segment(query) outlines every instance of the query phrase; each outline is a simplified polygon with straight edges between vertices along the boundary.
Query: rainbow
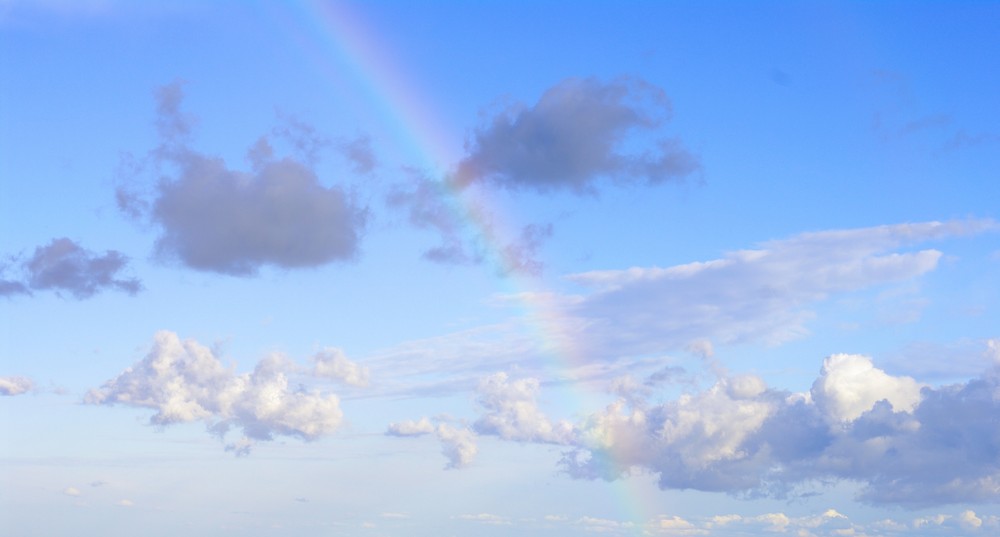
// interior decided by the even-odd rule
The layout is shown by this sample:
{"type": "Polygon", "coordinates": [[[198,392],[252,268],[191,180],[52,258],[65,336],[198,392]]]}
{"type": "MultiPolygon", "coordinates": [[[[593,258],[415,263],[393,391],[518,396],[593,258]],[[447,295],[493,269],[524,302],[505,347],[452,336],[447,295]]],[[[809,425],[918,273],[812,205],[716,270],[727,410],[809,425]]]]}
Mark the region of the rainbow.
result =
{"type": "MultiPolygon", "coordinates": [[[[424,95],[396,60],[397,56],[378,39],[379,32],[371,27],[359,13],[346,3],[316,1],[285,4],[288,8],[273,13],[299,41],[304,52],[328,80],[337,81],[348,75],[352,82],[364,88],[364,102],[354,102],[356,110],[374,110],[379,117],[369,118],[395,126],[395,135],[407,158],[418,158],[418,168],[439,172],[458,162],[462,158],[461,139],[450,126],[442,124],[433,107],[433,100],[424,95]]],[[[496,211],[485,193],[447,187],[451,200],[451,209],[483,239],[490,262],[504,270],[512,295],[527,297],[520,302],[543,349],[547,349],[553,367],[563,371],[585,363],[582,352],[570,337],[564,316],[552,293],[547,292],[540,278],[515,270],[516,261],[501,243],[495,230],[503,220],[501,212],[496,211]],[[488,215],[481,210],[482,206],[492,207],[488,215]]],[[[661,510],[635,480],[626,478],[609,484],[609,501],[617,504],[619,518],[632,524],[632,532],[643,535],[646,524],[654,522],[661,510]]],[[[579,386],[573,389],[572,408],[581,410],[595,407],[594,401],[605,396],[579,386]]]]}

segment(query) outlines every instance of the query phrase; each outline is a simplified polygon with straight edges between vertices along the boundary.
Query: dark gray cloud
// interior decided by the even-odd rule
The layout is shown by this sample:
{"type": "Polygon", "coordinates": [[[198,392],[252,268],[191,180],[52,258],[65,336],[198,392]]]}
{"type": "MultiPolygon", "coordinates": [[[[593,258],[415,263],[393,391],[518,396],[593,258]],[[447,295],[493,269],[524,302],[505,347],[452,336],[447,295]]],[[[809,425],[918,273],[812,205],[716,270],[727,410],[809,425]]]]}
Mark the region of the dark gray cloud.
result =
{"type": "Polygon", "coordinates": [[[27,294],[33,291],[52,290],[59,294],[66,292],[78,299],[88,298],[105,289],[119,290],[134,295],[143,288],[138,279],[120,277],[130,259],[118,251],[108,250],[102,255],[85,249],[69,238],[56,238],[46,245],[37,247],[31,257],[19,263],[23,280],[0,279],[0,296],[9,296],[17,294],[27,294]]]}
{"type": "Polygon", "coordinates": [[[177,260],[190,268],[233,275],[253,275],[263,266],[286,268],[312,267],[353,258],[358,254],[360,240],[368,215],[342,187],[323,185],[312,167],[318,153],[327,143],[312,127],[292,117],[275,133],[292,143],[299,158],[275,158],[267,138],[260,138],[247,152],[253,170],[246,172],[230,169],[222,159],[203,154],[189,147],[185,139],[191,128],[191,120],[181,114],[182,88],[175,83],[158,90],[158,124],[163,144],[153,153],[160,165],[171,169],[175,172],[162,177],[148,202],[133,190],[118,188],[118,206],[127,214],[144,216],[161,231],[156,243],[156,252],[161,258],[177,260]]]}
{"type": "Polygon", "coordinates": [[[690,175],[700,168],[699,159],[674,140],[661,136],[660,129],[671,116],[671,104],[662,89],[638,79],[622,78],[606,83],[594,79],[569,78],[546,91],[535,105],[513,104],[503,109],[474,132],[468,143],[468,154],[458,165],[454,180],[461,185],[485,181],[514,189],[528,189],[544,192],[567,190],[578,193],[593,192],[597,181],[607,179],[621,183],[643,182],[653,184],[690,175]],[[624,148],[626,141],[632,147],[641,142],[647,148],[636,150],[624,148]]]}

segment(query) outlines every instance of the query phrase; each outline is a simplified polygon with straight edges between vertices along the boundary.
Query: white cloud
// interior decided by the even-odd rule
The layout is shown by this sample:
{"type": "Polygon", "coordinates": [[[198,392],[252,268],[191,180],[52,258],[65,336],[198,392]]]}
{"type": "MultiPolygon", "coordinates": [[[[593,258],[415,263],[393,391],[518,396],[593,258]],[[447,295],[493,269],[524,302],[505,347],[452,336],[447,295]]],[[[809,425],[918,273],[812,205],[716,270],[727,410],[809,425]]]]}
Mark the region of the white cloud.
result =
{"type": "Polygon", "coordinates": [[[671,516],[662,516],[651,525],[650,531],[655,534],[668,535],[679,535],[683,536],[694,535],[706,535],[710,533],[707,530],[697,527],[691,522],[676,515],[671,516]]]}
{"type": "Polygon", "coordinates": [[[992,220],[970,220],[941,223],[933,222],[811,233],[765,243],[758,249],[737,251],[715,260],[674,266],[586,272],[568,278],[585,286],[580,294],[522,293],[497,298],[496,305],[516,304],[527,308],[530,315],[443,336],[400,344],[365,360],[381,380],[394,380],[412,386],[412,379],[448,374],[460,376],[438,383],[438,390],[465,388],[485,372],[509,369],[516,365],[531,376],[541,377],[543,372],[533,368],[554,352],[572,353],[581,366],[602,366],[607,374],[620,374],[612,367],[622,359],[686,350],[700,357],[719,374],[724,374],[714,356],[714,346],[751,342],[776,345],[808,334],[808,323],[818,306],[843,294],[909,285],[938,266],[941,251],[912,248],[920,242],[992,230],[998,226],[992,220]],[[537,331],[542,330],[546,339],[538,339],[537,331]]]}
{"type": "Polygon", "coordinates": [[[13,396],[23,394],[35,388],[35,382],[29,378],[21,376],[0,376],[0,395],[7,396],[13,396]]]}
{"type": "Polygon", "coordinates": [[[128,499],[122,499],[115,504],[122,507],[132,507],[134,506],[134,502],[128,499]]]}
{"type": "Polygon", "coordinates": [[[367,367],[362,366],[348,359],[341,350],[332,347],[325,349],[313,356],[314,368],[314,373],[317,377],[334,379],[350,385],[362,387],[368,386],[370,379],[370,373],[367,367]]]}
{"type": "Polygon", "coordinates": [[[834,422],[845,422],[855,420],[873,407],[876,402],[885,400],[892,404],[894,410],[911,412],[919,402],[922,385],[908,377],[893,377],[874,367],[869,358],[860,355],[837,354],[827,357],[824,361],[821,376],[813,385],[811,392],[812,399],[834,422]]]}
{"type": "Polygon", "coordinates": [[[983,524],[983,520],[976,515],[974,511],[970,510],[966,510],[958,515],[959,524],[966,529],[979,529],[983,524]]]}
{"type": "Polygon", "coordinates": [[[837,293],[851,292],[909,281],[935,269],[943,253],[937,250],[897,251],[903,247],[935,239],[975,233],[998,228],[992,220],[970,220],[941,223],[933,222],[807,233],[785,239],[766,242],[756,249],[732,252],[720,259],[662,268],[638,268],[587,272],[570,276],[571,280],[595,289],[591,294],[563,307],[566,316],[585,320],[585,329],[574,335],[582,347],[608,354],[663,352],[706,340],[724,343],[755,341],[774,345],[804,336],[808,331],[805,323],[814,316],[810,307],[837,293]]]}
{"type": "Polygon", "coordinates": [[[539,390],[539,381],[531,377],[510,382],[506,373],[500,372],[487,377],[481,381],[477,390],[477,402],[486,411],[475,423],[473,427],[478,433],[495,435],[507,440],[542,442],[565,444],[573,441],[573,425],[566,421],[552,423],[537,406],[536,398],[539,390]]]}
{"type": "MultiPolygon", "coordinates": [[[[1000,369],[993,369],[967,383],[936,388],[919,385],[907,377],[894,377],[873,366],[868,357],[837,354],[826,359],[812,393],[791,393],[769,388],[757,376],[723,376],[707,389],[652,406],[640,397],[618,400],[576,424],[563,438],[574,448],[564,454],[560,464],[573,478],[617,480],[639,470],[657,474],[661,488],[719,491],[781,497],[810,482],[847,479],[862,484],[858,498],[870,502],[914,507],[967,501],[996,501],[1000,496],[1000,463],[990,454],[1000,451],[1000,436],[992,425],[1000,407],[993,394],[1000,391],[1000,369]]],[[[489,378],[485,392],[500,397],[495,409],[514,401],[526,405],[525,418],[517,419],[517,411],[493,412],[491,426],[480,429],[508,440],[546,443],[552,440],[539,432],[549,420],[536,414],[537,381],[511,381],[502,375],[489,378]]],[[[843,514],[828,509],[821,517],[796,522],[803,528],[836,525],[838,531],[849,531],[843,514]]],[[[780,516],[757,520],[779,528],[788,525],[780,516]]],[[[709,523],[722,526],[739,519],[721,518],[709,523]]]]}
{"type": "Polygon", "coordinates": [[[474,521],[492,525],[510,525],[511,523],[507,517],[489,513],[479,513],[477,514],[470,514],[458,515],[456,518],[464,520],[474,521]]]}
{"type": "Polygon", "coordinates": [[[408,437],[409,436],[421,436],[427,434],[433,433],[435,430],[434,424],[426,417],[422,417],[419,421],[407,420],[400,422],[396,422],[389,424],[386,434],[390,436],[408,437]]]}
{"type": "Polygon", "coordinates": [[[623,529],[627,529],[635,527],[634,522],[612,520],[604,518],[585,516],[577,519],[576,524],[582,526],[587,531],[601,533],[618,532],[623,529]]]}
{"type": "Polygon", "coordinates": [[[290,388],[287,373],[295,369],[293,364],[280,354],[273,354],[260,361],[252,373],[238,374],[232,369],[224,367],[210,349],[192,340],[183,341],[173,332],[161,331],[156,334],[153,345],[146,357],[86,396],[85,401],[92,404],[120,404],[156,410],[149,422],[160,425],[204,420],[221,437],[231,427],[241,428],[245,438],[226,448],[245,455],[254,441],[270,440],[276,435],[294,436],[306,440],[314,440],[335,430],[341,424],[342,414],[337,395],[290,388]]]}
{"type": "Polygon", "coordinates": [[[68,488],[64,489],[63,494],[76,497],[81,495],[81,491],[78,489],[74,487],[66,487],[68,488]]]}
{"type": "Polygon", "coordinates": [[[447,469],[458,469],[468,466],[478,452],[474,433],[466,428],[457,428],[445,423],[437,424],[435,432],[442,446],[442,453],[448,461],[445,467],[447,469]]]}

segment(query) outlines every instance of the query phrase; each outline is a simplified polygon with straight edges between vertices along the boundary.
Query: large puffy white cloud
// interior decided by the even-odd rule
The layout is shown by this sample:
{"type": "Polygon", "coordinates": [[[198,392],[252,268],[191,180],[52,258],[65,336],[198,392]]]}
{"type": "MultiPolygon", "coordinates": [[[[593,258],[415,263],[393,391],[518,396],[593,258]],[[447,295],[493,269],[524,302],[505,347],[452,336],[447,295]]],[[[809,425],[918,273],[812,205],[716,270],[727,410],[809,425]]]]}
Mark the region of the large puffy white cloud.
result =
{"type": "Polygon", "coordinates": [[[814,402],[823,409],[823,413],[837,423],[854,421],[873,407],[875,403],[884,400],[890,403],[894,409],[911,412],[921,399],[921,385],[911,378],[905,377],[894,377],[875,367],[869,359],[857,355],[837,354],[825,358],[821,376],[814,384],[810,393],[814,402]]]}
{"type": "MultiPolygon", "coordinates": [[[[872,503],[919,507],[964,502],[1000,501],[1000,433],[994,425],[1000,410],[1000,366],[966,383],[936,387],[921,385],[911,378],[887,374],[862,355],[837,354],[827,357],[810,391],[795,393],[769,387],[758,376],[721,374],[711,386],[656,404],[647,401],[654,396],[647,384],[572,425],[546,417],[537,404],[541,384],[535,378],[510,379],[504,372],[483,378],[477,392],[479,417],[472,426],[477,433],[511,441],[569,445],[559,464],[574,478],[615,480],[637,471],[654,473],[663,489],[687,489],[780,497],[806,491],[820,481],[843,480],[859,483],[859,499],[872,503]]],[[[413,422],[399,425],[392,434],[422,434],[432,431],[430,423],[413,422]]]]}
{"type": "Polygon", "coordinates": [[[315,440],[336,430],[341,423],[343,415],[337,395],[291,386],[288,376],[300,369],[282,354],[273,354],[262,359],[251,372],[239,374],[233,368],[224,366],[211,349],[193,340],[182,340],[173,332],[161,331],[156,334],[151,348],[145,357],[99,388],[91,390],[85,397],[86,403],[110,405],[118,404],[155,410],[149,423],[162,426],[179,423],[201,421],[209,425],[210,430],[222,437],[233,427],[242,430],[243,438],[226,447],[242,455],[248,452],[254,442],[270,440],[277,436],[292,436],[307,440],[315,440]]]}
{"type": "Polygon", "coordinates": [[[51,240],[47,245],[36,247],[30,258],[22,260],[19,264],[23,277],[16,280],[0,279],[0,296],[7,296],[29,293],[34,290],[51,290],[59,294],[66,292],[78,299],[86,299],[106,289],[123,291],[131,295],[138,293],[143,287],[138,279],[122,277],[122,273],[128,264],[129,258],[120,252],[112,250],[99,254],[86,249],[71,239],[63,237],[51,240]]]}
{"type": "MultiPolygon", "coordinates": [[[[269,142],[263,137],[247,153],[253,166],[249,173],[230,169],[221,158],[205,155],[189,147],[187,139],[193,121],[179,112],[183,94],[180,84],[174,83],[160,89],[157,94],[160,135],[164,144],[154,152],[158,162],[174,170],[175,174],[162,177],[150,199],[145,199],[135,191],[120,187],[117,192],[119,206],[126,214],[147,217],[161,232],[156,242],[156,252],[166,259],[175,259],[192,268],[235,275],[252,275],[265,265],[286,268],[310,267],[354,258],[359,250],[359,241],[367,219],[367,211],[358,205],[347,191],[339,186],[322,184],[312,165],[317,148],[297,138],[292,141],[306,154],[300,158],[275,158],[269,142]]],[[[361,169],[369,166],[363,143],[345,146],[361,169]]]]}
{"type": "Polygon", "coordinates": [[[675,140],[663,137],[659,130],[671,116],[671,105],[663,90],[639,79],[621,78],[606,83],[593,78],[568,78],[548,89],[533,106],[517,103],[505,107],[476,130],[467,144],[467,154],[457,167],[454,180],[463,185],[479,182],[489,182],[513,189],[530,189],[543,192],[565,190],[581,193],[595,191],[595,182],[605,179],[621,182],[657,183],[690,175],[700,167],[698,159],[675,140]]]}

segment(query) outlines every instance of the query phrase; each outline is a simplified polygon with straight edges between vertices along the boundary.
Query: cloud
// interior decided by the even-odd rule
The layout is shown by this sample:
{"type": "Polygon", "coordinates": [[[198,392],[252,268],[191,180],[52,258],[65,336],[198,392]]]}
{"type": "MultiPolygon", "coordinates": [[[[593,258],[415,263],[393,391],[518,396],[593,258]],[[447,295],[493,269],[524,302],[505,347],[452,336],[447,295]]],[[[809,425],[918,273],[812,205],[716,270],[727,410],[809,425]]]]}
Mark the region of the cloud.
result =
{"type": "MultiPolygon", "coordinates": [[[[503,372],[484,378],[476,394],[481,416],[473,425],[474,431],[510,441],[568,445],[558,465],[574,478],[616,480],[637,472],[653,472],[661,488],[715,491],[748,496],[784,497],[820,482],[843,480],[860,484],[858,498],[868,503],[923,507],[953,503],[1000,501],[1000,436],[993,422],[1000,411],[1000,365],[995,365],[978,378],[959,384],[936,387],[920,385],[910,377],[894,376],[874,366],[869,357],[839,353],[826,358],[810,391],[801,394],[770,388],[758,376],[722,374],[705,390],[684,393],[673,400],[652,404],[635,390],[576,423],[554,422],[538,410],[539,382],[533,378],[511,379],[503,372]]],[[[789,519],[776,514],[759,517],[755,522],[773,529],[789,528],[789,519]]],[[[830,510],[820,518],[795,522],[800,526],[830,524],[845,517],[830,510]]],[[[396,433],[425,434],[431,423],[410,423],[391,428],[396,433]]],[[[454,462],[458,457],[454,450],[446,454],[454,462]]],[[[966,516],[965,525],[975,525],[975,519],[966,516]]]]}
{"type": "Polygon", "coordinates": [[[409,224],[416,228],[435,232],[440,237],[440,244],[425,250],[421,256],[430,262],[458,265],[478,265],[489,261],[502,272],[538,274],[544,266],[537,259],[537,251],[553,233],[553,224],[528,224],[515,233],[503,233],[493,222],[493,215],[485,208],[485,204],[475,199],[469,191],[457,192],[447,183],[415,175],[407,184],[394,184],[386,196],[386,203],[391,209],[404,211],[409,224]]]}
{"type": "Polygon", "coordinates": [[[700,168],[699,160],[676,141],[659,136],[659,128],[671,117],[670,101],[661,89],[639,79],[621,78],[605,83],[595,79],[568,78],[548,89],[533,107],[518,103],[505,107],[474,132],[467,144],[467,155],[458,164],[454,179],[460,185],[487,182],[511,189],[527,189],[543,192],[566,190],[577,193],[593,192],[599,179],[608,179],[621,183],[643,182],[653,184],[686,177],[700,168]],[[643,134],[654,137],[648,150],[625,151],[624,146],[646,141],[643,134]]]}
{"type": "Polygon", "coordinates": [[[316,377],[334,379],[353,386],[363,387],[368,386],[370,379],[370,372],[367,368],[349,360],[340,349],[332,348],[327,348],[313,356],[314,367],[313,373],[316,377]]]}
{"type": "Polygon", "coordinates": [[[34,389],[35,385],[34,381],[29,378],[21,376],[0,376],[0,395],[7,396],[13,396],[23,394],[34,389]]]}
{"type": "Polygon", "coordinates": [[[811,392],[813,401],[836,423],[853,421],[872,408],[878,402],[884,400],[889,402],[894,409],[911,412],[921,399],[921,385],[910,377],[893,377],[874,367],[870,360],[863,356],[844,354],[837,354],[825,358],[821,376],[813,385],[811,392]]]}
{"type": "Polygon", "coordinates": [[[293,436],[307,441],[319,438],[336,430],[342,421],[342,413],[337,395],[291,388],[287,374],[295,370],[294,364],[280,354],[273,354],[261,360],[251,373],[238,374],[231,368],[226,368],[210,349],[192,340],[181,341],[177,334],[163,330],[155,335],[153,344],[144,358],[98,389],[91,390],[85,397],[85,403],[111,405],[118,404],[156,410],[149,423],[160,426],[203,420],[221,439],[231,427],[241,428],[244,438],[227,445],[227,450],[243,455],[248,453],[254,442],[271,440],[276,436],[293,436]]]}
{"type": "Polygon", "coordinates": [[[402,422],[394,422],[389,425],[385,434],[389,436],[405,437],[420,436],[435,432],[434,424],[425,416],[418,421],[410,420],[406,420],[402,422]]]}
{"type": "Polygon", "coordinates": [[[448,461],[445,467],[447,469],[457,469],[465,467],[471,463],[478,451],[473,431],[466,428],[458,428],[445,423],[439,423],[435,429],[435,433],[442,446],[442,453],[448,461]]]}
{"type": "Polygon", "coordinates": [[[67,488],[63,490],[63,494],[70,496],[76,497],[81,495],[81,491],[78,489],[74,487],[67,487],[67,488]]]}
{"type": "Polygon", "coordinates": [[[537,406],[536,400],[539,390],[539,380],[532,378],[528,378],[510,381],[506,373],[500,372],[487,377],[480,382],[477,392],[477,402],[485,412],[473,425],[474,430],[480,434],[495,435],[506,440],[567,444],[573,441],[573,425],[566,421],[552,423],[537,406]]]}
{"type": "Polygon", "coordinates": [[[595,271],[574,275],[569,278],[595,291],[567,303],[562,314],[584,320],[585,331],[571,336],[593,351],[605,349],[605,353],[648,353],[680,348],[696,340],[709,340],[726,344],[753,341],[776,345],[807,334],[806,322],[813,316],[810,306],[838,293],[847,293],[912,280],[935,269],[943,254],[939,250],[898,251],[904,247],[935,239],[972,234],[998,229],[993,220],[967,220],[962,221],[903,224],[809,233],[763,243],[759,248],[732,252],[719,259],[669,267],[595,271]]]}
{"type": "Polygon", "coordinates": [[[510,525],[511,521],[506,517],[494,514],[486,513],[480,513],[476,514],[469,514],[459,515],[455,518],[462,520],[474,521],[492,525],[510,525]]]}
{"type": "Polygon", "coordinates": [[[370,138],[367,136],[360,136],[351,140],[342,141],[338,145],[339,149],[352,165],[354,172],[362,174],[369,174],[377,167],[378,162],[372,147],[370,138]]]}
{"type": "Polygon", "coordinates": [[[343,188],[323,185],[312,166],[321,143],[311,129],[300,122],[293,122],[280,131],[303,154],[299,159],[274,157],[268,141],[262,137],[250,150],[249,157],[254,167],[251,172],[232,170],[219,158],[207,156],[187,146],[186,136],[191,131],[191,120],[179,112],[183,94],[180,84],[174,83],[158,90],[158,123],[163,144],[154,152],[158,162],[174,169],[174,176],[166,175],[157,184],[150,202],[136,193],[120,187],[117,193],[119,205],[126,214],[143,214],[161,232],[156,242],[156,253],[165,259],[175,259],[193,269],[240,276],[254,275],[261,267],[298,268],[320,266],[331,262],[351,260],[358,255],[360,238],[368,218],[367,211],[356,204],[343,188]]]}
{"type": "Polygon", "coordinates": [[[36,247],[33,256],[19,263],[23,276],[23,281],[0,279],[0,296],[10,296],[16,294],[26,294],[33,290],[40,291],[51,290],[59,294],[66,292],[78,299],[86,299],[106,289],[120,290],[132,295],[138,293],[142,288],[140,281],[133,278],[121,278],[120,274],[128,264],[129,258],[117,251],[109,250],[102,255],[90,251],[68,238],[55,238],[48,245],[36,247]]]}

